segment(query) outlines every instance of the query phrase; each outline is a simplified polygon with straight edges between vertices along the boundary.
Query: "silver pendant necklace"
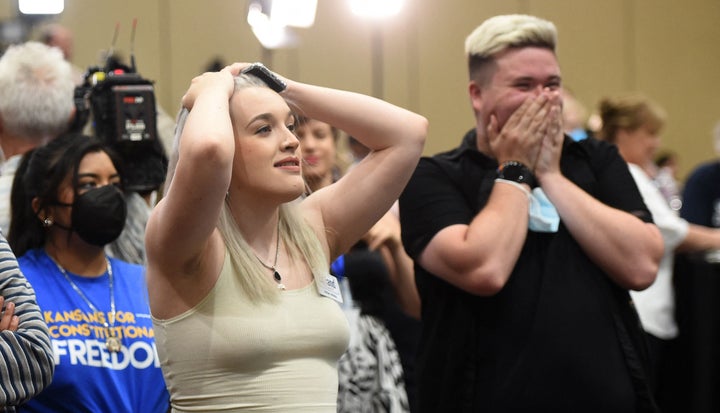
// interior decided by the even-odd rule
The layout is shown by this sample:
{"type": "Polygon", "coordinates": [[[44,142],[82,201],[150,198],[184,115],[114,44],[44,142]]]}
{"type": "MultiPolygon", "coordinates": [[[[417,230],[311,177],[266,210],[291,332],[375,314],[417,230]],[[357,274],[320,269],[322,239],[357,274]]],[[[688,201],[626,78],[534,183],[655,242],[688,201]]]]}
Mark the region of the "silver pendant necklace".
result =
{"type": "MultiPolygon", "coordinates": [[[[122,347],[121,338],[115,335],[114,329],[116,313],[114,294],[114,286],[112,268],[110,263],[106,256],[105,260],[106,262],[109,283],[111,314],[111,320],[110,324],[104,316],[103,321],[103,325],[105,329],[105,341],[107,350],[111,352],[116,353],[120,351],[122,347]]],[[[69,276],[66,270],[51,256],[47,254],[51,261],[56,265],[58,269],[74,290],[83,300],[94,313],[100,313],[96,306],[91,302],[79,287],[69,276]]]]}
{"type": "Polygon", "coordinates": [[[273,272],[273,277],[277,284],[278,289],[285,290],[286,288],[282,281],[282,277],[276,269],[279,253],[280,236],[279,231],[280,233],[279,221],[278,223],[277,229],[276,244],[276,251],[274,259],[274,262],[272,266],[265,263],[253,252],[253,254],[261,265],[266,268],[273,272]]]}

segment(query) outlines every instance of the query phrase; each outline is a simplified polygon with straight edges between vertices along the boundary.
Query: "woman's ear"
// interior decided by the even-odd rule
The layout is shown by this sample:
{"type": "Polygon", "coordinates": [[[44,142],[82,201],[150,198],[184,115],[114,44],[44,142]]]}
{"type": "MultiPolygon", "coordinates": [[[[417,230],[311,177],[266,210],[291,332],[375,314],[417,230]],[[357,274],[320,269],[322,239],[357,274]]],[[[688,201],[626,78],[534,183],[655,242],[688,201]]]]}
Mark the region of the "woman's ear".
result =
{"type": "Polygon", "coordinates": [[[37,216],[42,211],[39,211],[39,209],[40,201],[38,197],[34,197],[31,202],[31,206],[33,211],[37,216]]]}
{"type": "Polygon", "coordinates": [[[48,215],[44,209],[40,210],[40,201],[39,197],[34,197],[31,202],[31,207],[34,213],[39,220],[44,222],[48,217],[52,220],[52,218],[48,215]]]}
{"type": "Polygon", "coordinates": [[[44,209],[40,209],[40,200],[38,197],[34,197],[31,202],[31,206],[35,215],[41,222],[43,227],[48,228],[54,224],[54,220],[51,213],[43,208],[44,209]]]}

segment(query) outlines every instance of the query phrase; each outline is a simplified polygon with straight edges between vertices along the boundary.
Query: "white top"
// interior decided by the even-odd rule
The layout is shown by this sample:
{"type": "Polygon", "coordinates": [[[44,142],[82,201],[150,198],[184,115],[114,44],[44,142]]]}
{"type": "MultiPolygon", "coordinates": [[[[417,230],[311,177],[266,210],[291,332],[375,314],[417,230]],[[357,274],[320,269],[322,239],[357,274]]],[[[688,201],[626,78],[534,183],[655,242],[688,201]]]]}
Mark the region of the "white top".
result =
{"type": "Polygon", "coordinates": [[[631,290],[631,295],[634,301],[645,331],[661,339],[672,339],[678,335],[678,328],[674,316],[674,293],[672,282],[674,259],[674,250],[687,236],[689,226],[688,222],[681,218],[669,207],[667,202],[657,187],[646,173],[638,166],[634,164],[628,164],[632,175],[647,207],[652,214],[654,222],[660,230],[664,243],[664,252],[655,282],[647,289],[639,292],[631,290]]]}
{"type": "Polygon", "coordinates": [[[9,158],[0,165],[0,228],[6,236],[8,233],[11,219],[10,214],[10,201],[11,191],[16,169],[19,165],[22,155],[16,155],[9,158]]]}

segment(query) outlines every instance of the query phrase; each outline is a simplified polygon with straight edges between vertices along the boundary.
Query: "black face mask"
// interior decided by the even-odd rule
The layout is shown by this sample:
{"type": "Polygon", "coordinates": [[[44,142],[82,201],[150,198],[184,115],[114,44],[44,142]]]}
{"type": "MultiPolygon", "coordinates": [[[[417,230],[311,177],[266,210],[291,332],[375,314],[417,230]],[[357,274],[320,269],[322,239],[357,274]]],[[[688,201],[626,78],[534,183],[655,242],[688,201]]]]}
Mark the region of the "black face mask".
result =
{"type": "Polygon", "coordinates": [[[113,185],[108,185],[92,189],[80,195],[76,196],[72,205],[72,229],[87,243],[98,246],[103,246],[117,239],[124,228],[127,212],[126,200],[120,189],[113,185]]]}

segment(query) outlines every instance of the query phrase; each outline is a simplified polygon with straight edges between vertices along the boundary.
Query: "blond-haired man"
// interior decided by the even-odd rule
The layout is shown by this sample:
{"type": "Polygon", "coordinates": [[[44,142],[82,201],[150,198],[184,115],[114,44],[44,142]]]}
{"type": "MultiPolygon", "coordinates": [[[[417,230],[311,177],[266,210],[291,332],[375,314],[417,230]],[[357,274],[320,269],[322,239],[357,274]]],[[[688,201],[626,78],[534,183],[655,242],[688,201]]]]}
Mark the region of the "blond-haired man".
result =
{"type": "Polygon", "coordinates": [[[562,134],[561,74],[555,51],[557,33],[553,23],[533,16],[509,15],[490,18],[469,35],[466,41],[469,75],[469,95],[476,122],[457,149],[422,160],[400,200],[404,245],[416,264],[416,278],[422,301],[423,334],[419,354],[419,404],[423,412],[633,412],[654,410],[654,402],[648,392],[644,367],[645,346],[627,290],[643,290],[653,282],[663,250],[662,240],[623,160],[611,145],[591,139],[575,142],[562,134]]]}

